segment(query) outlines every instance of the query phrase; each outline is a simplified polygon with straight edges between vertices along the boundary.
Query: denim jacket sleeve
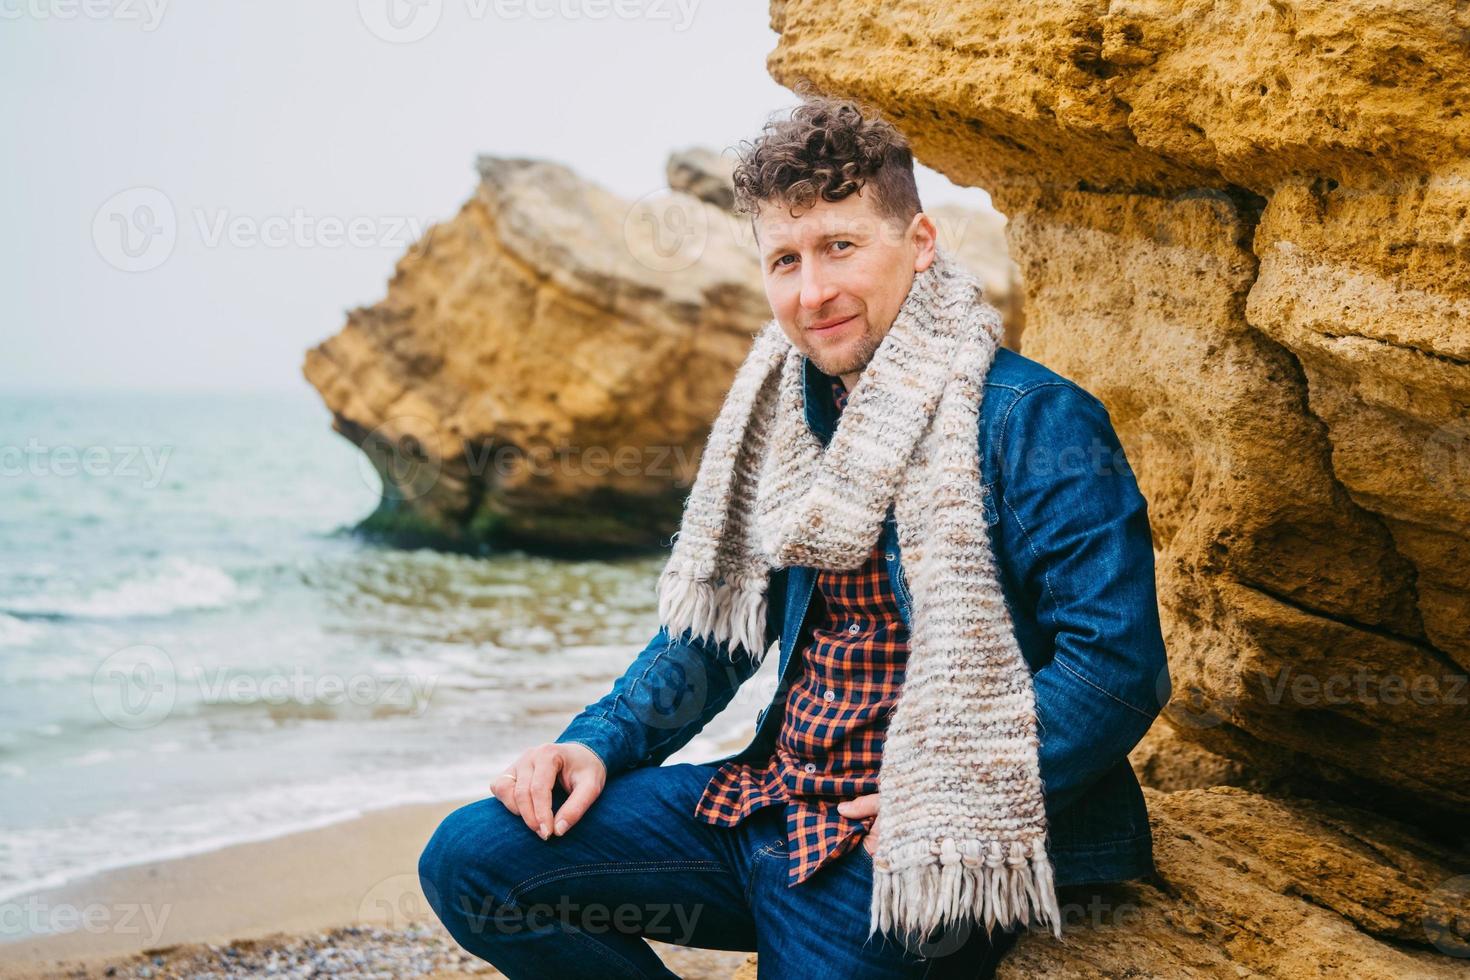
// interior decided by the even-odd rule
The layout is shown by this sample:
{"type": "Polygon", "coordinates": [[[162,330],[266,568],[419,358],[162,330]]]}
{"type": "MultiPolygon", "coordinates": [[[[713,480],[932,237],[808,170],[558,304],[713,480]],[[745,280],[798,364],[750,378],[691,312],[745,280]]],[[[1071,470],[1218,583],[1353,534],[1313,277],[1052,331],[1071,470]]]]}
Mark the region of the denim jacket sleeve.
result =
{"type": "Polygon", "coordinates": [[[1153,546],[1146,506],[1102,402],[1073,384],[1052,382],[1026,389],[1011,403],[1001,427],[1000,511],[1020,542],[1014,558],[1024,594],[1035,599],[1038,626],[1053,639],[1054,657],[1033,674],[1041,746],[1039,761],[1049,809],[1057,813],[1081,797],[1096,780],[1128,756],[1168,699],[1168,674],[1157,604],[1153,546]]]}
{"type": "MultiPolygon", "coordinates": [[[[605,761],[608,777],[645,765],[658,765],[693,738],[729,704],[739,686],[757,671],[758,662],[739,646],[731,658],[727,645],[693,639],[688,631],[676,638],[663,626],[607,693],[577,714],[555,741],[583,743],[605,761]]],[[[783,569],[772,572],[767,589],[767,645],[780,635],[787,575],[783,569]]]]}

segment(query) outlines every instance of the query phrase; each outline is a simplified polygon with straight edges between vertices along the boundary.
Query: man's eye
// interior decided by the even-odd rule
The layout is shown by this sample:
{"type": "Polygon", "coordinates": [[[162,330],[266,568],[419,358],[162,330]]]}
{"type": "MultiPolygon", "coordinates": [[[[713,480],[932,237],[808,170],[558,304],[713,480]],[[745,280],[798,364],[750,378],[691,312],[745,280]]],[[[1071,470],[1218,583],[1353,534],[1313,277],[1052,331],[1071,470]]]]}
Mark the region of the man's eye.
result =
{"type": "Polygon", "coordinates": [[[783,264],[785,259],[790,258],[794,259],[795,255],[788,254],[784,255],[777,259],[775,265],[780,266],[783,264]]]}
{"type": "Polygon", "coordinates": [[[834,246],[840,245],[844,245],[851,246],[854,244],[848,241],[837,241],[833,242],[834,246]]]}

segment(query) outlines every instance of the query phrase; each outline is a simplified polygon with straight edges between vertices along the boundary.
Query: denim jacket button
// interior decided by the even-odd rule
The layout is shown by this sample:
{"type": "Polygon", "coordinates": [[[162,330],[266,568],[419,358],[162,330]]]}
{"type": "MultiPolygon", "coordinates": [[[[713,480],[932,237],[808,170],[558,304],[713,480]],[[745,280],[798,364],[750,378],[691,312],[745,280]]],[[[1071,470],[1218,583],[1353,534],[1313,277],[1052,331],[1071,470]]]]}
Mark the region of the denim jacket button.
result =
{"type": "Polygon", "coordinates": [[[885,559],[889,561],[895,560],[896,555],[892,552],[887,552],[885,555],[885,559]]]}
{"type": "Polygon", "coordinates": [[[810,762],[805,764],[803,768],[807,773],[811,773],[816,771],[816,765],[810,762]]]}

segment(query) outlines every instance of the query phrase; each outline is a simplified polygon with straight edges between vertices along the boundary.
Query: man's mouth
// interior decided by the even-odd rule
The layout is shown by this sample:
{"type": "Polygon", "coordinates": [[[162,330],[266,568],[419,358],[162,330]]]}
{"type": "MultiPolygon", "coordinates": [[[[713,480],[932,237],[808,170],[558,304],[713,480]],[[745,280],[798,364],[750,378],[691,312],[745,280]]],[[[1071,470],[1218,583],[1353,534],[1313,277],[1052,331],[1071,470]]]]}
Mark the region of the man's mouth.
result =
{"type": "Polygon", "coordinates": [[[858,315],[854,314],[840,320],[834,321],[829,321],[824,324],[814,325],[808,329],[815,333],[826,333],[834,331],[846,325],[854,320],[858,315]]]}

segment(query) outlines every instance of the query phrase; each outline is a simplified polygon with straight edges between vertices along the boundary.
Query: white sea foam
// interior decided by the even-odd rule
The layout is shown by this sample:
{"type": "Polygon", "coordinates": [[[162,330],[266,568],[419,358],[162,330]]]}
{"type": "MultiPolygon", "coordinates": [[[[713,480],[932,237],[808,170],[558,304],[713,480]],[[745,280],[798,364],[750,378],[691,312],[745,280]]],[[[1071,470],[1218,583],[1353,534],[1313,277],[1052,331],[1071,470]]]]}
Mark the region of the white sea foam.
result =
{"type": "MultiPolygon", "coordinates": [[[[259,590],[243,587],[225,571],[215,566],[174,556],[139,574],[114,584],[79,593],[60,590],[0,600],[9,613],[32,616],[79,618],[159,617],[185,611],[219,609],[251,601],[259,597],[259,590]]],[[[21,621],[22,625],[35,626],[21,621]]]]}

